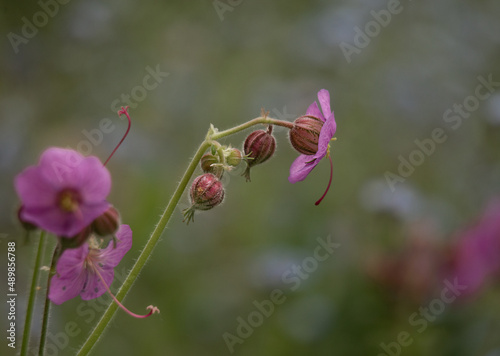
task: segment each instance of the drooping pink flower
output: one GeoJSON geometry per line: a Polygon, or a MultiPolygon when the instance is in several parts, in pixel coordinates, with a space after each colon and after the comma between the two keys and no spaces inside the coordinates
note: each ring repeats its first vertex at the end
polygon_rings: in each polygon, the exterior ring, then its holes
{"type": "MultiPolygon", "coordinates": [[[[308,175],[324,157],[328,155],[331,165],[331,159],[329,156],[329,144],[333,137],[336,131],[336,123],[333,111],[331,112],[329,91],[322,89],[318,93],[318,99],[321,105],[322,113],[320,110],[316,102],[312,103],[306,111],[306,115],[318,118],[323,122],[319,136],[318,143],[318,148],[316,153],[312,155],[301,154],[291,165],[289,179],[290,183],[295,183],[304,180],[308,175]]],[[[331,182],[331,175],[330,180],[327,190],[327,192],[331,182]]],[[[317,205],[325,195],[315,204],[317,205]]]]}
{"type": "Polygon", "coordinates": [[[14,184],[22,203],[22,219],[58,236],[71,237],[77,234],[99,216],[107,210],[110,205],[106,200],[111,188],[111,179],[108,171],[96,157],[85,157],[73,150],[53,147],[43,152],[38,165],[29,167],[16,176],[14,184]]]}
{"type": "Polygon", "coordinates": [[[113,281],[114,275],[114,269],[132,246],[132,231],[128,225],[121,225],[116,234],[116,244],[111,240],[106,248],[100,249],[99,242],[95,237],[91,237],[88,241],[78,248],[70,249],[66,249],[62,254],[57,262],[56,273],[51,280],[49,298],[54,304],[60,304],[79,295],[84,300],[94,299],[102,295],[107,290],[106,286],[110,286],[113,281]]]}
{"type": "Polygon", "coordinates": [[[460,284],[467,287],[464,292],[464,295],[469,295],[479,290],[489,278],[500,274],[500,198],[496,198],[490,202],[477,224],[471,228],[460,234],[459,239],[452,253],[452,265],[449,274],[451,278],[457,278],[460,284]]]}

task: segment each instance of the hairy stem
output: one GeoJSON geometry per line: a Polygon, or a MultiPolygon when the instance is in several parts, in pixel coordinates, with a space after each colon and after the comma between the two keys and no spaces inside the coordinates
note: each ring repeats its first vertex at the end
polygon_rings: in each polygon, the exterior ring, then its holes
{"type": "MultiPolygon", "coordinates": [[[[184,192],[201,158],[205,152],[216,140],[244,130],[256,124],[272,124],[282,126],[289,128],[293,127],[293,123],[274,119],[263,116],[249,121],[243,124],[227,130],[219,132],[211,130],[208,131],[206,138],[201,144],[195,154],[188,166],[183,176],[151,235],[131,270],[116,295],[117,301],[122,301],[128,292],[150,256],[184,192]]],[[[79,351],[77,355],[82,356],[88,354],[101,336],[117,310],[119,306],[115,303],[111,303],[108,307],[99,321],[79,351]]]]}
{"type": "Polygon", "coordinates": [[[50,289],[50,284],[52,277],[55,273],[56,264],[59,257],[62,252],[61,249],[61,245],[58,243],[54,250],[54,251],[48,276],[46,288],[46,295],[43,314],[41,333],[39,348],[39,356],[43,356],[44,354],[45,345],[47,337],[48,322],[50,309],[50,305],[51,303],[48,296],[50,289]]]}

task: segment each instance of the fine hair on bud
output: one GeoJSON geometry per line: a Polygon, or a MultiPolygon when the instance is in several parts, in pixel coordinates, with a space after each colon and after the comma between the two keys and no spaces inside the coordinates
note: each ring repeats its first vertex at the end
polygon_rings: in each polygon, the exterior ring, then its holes
{"type": "Polygon", "coordinates": [[[209,210],[222,203],[225,195],[225,191],[221,182],[213,173],[206,173],[195,178],[191,186],[190,191],[191,206],[183,211],[185,217],[184,220],[188,225],[190,221],[194,221],[194,212],[197,210],[209,210]]]}
{"type": "Polygon", "coordinates": [[[223,175],[224,171],[224,167],[220,164],[220,161],[218,156],[211,153],[207,153],[202,156],[202,157],[200,161],[200,166],[204,173],[210,173],[214,175],[220,179],[223,175]]]}

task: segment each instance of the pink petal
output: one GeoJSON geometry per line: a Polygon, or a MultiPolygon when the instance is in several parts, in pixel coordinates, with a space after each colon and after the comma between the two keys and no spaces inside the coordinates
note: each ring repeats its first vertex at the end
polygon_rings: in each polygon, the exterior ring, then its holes
{"type": "Polygon", "coordinates": [[[85,277],[84,273],[74,278],[60,278],[56,276],[52,277],[49,294],[49,299],[54,303],[58,305],[63,303],[68,300],[72,299],[79,295],[84,284],[85,277]]]}
{"type": "MultiPolygon", "coordinates": [[[[97,298],[106,292],[106,287],[102,282],[100,277],[96,274],[92,273],[88,273],[86,282],[80,293],[82,300],[89,300],[97,298]]],[[[100,273],[104,280],[107,286],[109,287],[113,281],[114,277],[114,272],[112,268],[107,269],[100,269],[100,273]]]]}
{"type": "Polygon", "coordinates": [[[45,207],[53,205],[56,199],[57,193],[57,189],[55,189],[53,185],[42,177],[39,167],[31,166],[26,169],[15,177],[14,184],[16,191],[20,198],[23,205],[30,207],[45,207]]]}
{"type": "Polygon", "coordinates": [[[96,157],[86,157],[77,168],[80,172],[79,190],[85,202],[99,202],[105,200],[109,193],[111,188],[111,178],[109,172],[96,157]]]}
{"type": "Polygon", "coordinates": [[[328,146],[336,131],[336,123],[334,113],[330,113],[332,114],[328,117],[321,130],[318,141],[318,150],[313,158],[322,159],[327,153],[328,146]]]}
{"type": "Polygon", "coordinates": [[[128,225],[122,224],[116,234],[117,241],[116,244],[116,248],[114,248],[113,241],[110,241],[109,245],[106,248],[102,250],[101,257],[105,261],[105,265],[114,267],[117,266],[126,253],[129,251],[132,245],[132,231],[128,225]]]}
{"type": "Polygon", "coordinates": [[[299,155],[292,164],[290,168],[290,174],[288,179],[291,184],[304,180],[307,176],[314,168],[318,164],[319,160],[315,160],[313,156],[309,155],[299,155]]]}
{"type": "Polygon", "coordinates": [[[23,212],[23,217],[28,221],[32,222],[43,229],[58,236],[65,237],[72,237],[78,233],[95,219],[106,211],[110,205],[107,201],[100,202],[102,203],[91,205],[81,205],[79,211],[72,213],[63,211],[56,206],[45,208],[36,208],[24,207],[23,212]]]}
{"type": "Polygon", "coordinates": [[[72,236],[82,230],[85,226],[80,223],[78,219],[75,218],[74,214],[64,212],[54,205],[55,206],[41,208],[25,206],[23,212],[23,218],[33,223],[42,229],[59,236],[72,236]]]}
{"type": "Polygon", "coordinates": [[[332,112],[330,108],[330,96],[328,90],[324,89],[321,89],[318,93],[318,97],[323,113],[324,117],[327,118],[331,115],[332,112]]]}
{"type": "Polygon", "coordinates": [[[52,277],[49,292],[49,299],[56,304],[60,304],[79,295],[86,279],[86,272],[83,268],[85,258],[88,254],[88,248],[87,243],[78,248],[65,250],[59,259],[56,268],[57,273],[52,277]]]}
{"type": "Polygon", "coordinates": [[[306,112],[306,115],[308,115],[316,117],[320,119],[324,122],[325,120],[325,118],[319,109],[317,103],[315,102],[313,102],[309,107],[306,112]]]}
{"type": "Polygon", "coordinates": [[[80,180],[80,176],[81,172],[79,167],[84,158],[81,154],[73,150],[53,147],[48,149],[42,154],[39,165],[43,177],[55,187],[61,189],[71,187],[78,187],[80,180]]]}

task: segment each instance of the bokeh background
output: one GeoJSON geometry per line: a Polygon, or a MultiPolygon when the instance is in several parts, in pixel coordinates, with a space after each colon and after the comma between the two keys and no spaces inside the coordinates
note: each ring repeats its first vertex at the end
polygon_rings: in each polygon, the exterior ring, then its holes
{"type": "MultiPolygon", "coordinates": [[[[332,147],[334,172],[332,188],[321,206],[313,206],[328,182],[329,164],[324,160],[304,182],[293,185],[287,181],[289,166],[298,154],[289,146],[286,129],[275,129],[278,149],[271,161],[253,169],[251,183],[244,182],[239,169],[225,176],[226,198],[222,206],[196,216],[194,224],[183,225],[181,210],[190,204],[186,194],[149,261],[124,302],[130,309],[138,312],[151,303],[160,307],[161,315],[138,321],[119,311],[93,352],[97,355],[229,355],[311,355],[500,355],[500,311],[497,262],[500,258],[500,211],[493,201],[500,191],[500,87],[494,84],[482,99],[477,97],[478,77],[500,81],[500,3],[494,0],[392,1],[144,1],[74,1],[45,8],[39,3],[1,1],[0,12],[0,168],[2,262],[7,241],[17,240],[18,344],[22,336],[22,322],[38,234],[33,234],[27,244],[15,217],[19,202],[12,186],[13,177],[25,167],[36,163],[42,151],[49,146],[80,148],[105,160],[127,127],[116,115],[116,106],[125,105],[121,95],[132,95],[132,131],[108,166],[114,180],[110,200],[134,231],[134,246],[116,270],[122,276],[139,254],[189,161],[211,123],[223,130],[258,116],[262,106],[274,117],[291,120],[303,114],[321,88],[329,89],[339,129],[332,147]],[[295,276],[300,282],[294,291],[283,277],[314,254],[319,238],[341,244],[306,277],[295,276]],[[246,334],[238,334],[238,326],[258,309],[254,303],[269,299],[273,289],[283,290],[286,300],[246,334]],[[440,127],[447,137],[428,154],[419,154],[415,140],[427,140],[440,127]],[[456,277],[469,288],[452,302],[442,302],[442,290],[456,277]],[[390,187],[386,173],[397,175],[402,160],[409,160],[411,153],[420,164],[390,187]],[[89,146],[85,132],[94,132],[105,118],[113,119],[114,129],[89,146]],[[164,72],[154,90],[140,90],[149,67],[164,72]],[[469,107],[461,117],[446,120],[445,113],[466,100],[469,107]],[[242,339],[228,347],[224,339],[226,332],[242,339]],[[40,11],[51,12],[46,24],[40,11]],[[349,56],[342,48],[352,48],[361,43],[349,56]],[[391,6],[399,11],[383,18],[391,6]],[[431,306],[428,318],[418,314],[431,306]],[[30,30],[26,22],[42,24],[30,30]]],[[[51,326],[50,355],[73,355],[110,298],[88,303],[76,298],[52,309],[51,326]],[[78,335],[61,336],[69,323],[77,324],[78,335]]],[[[250,130],[223,141],[239,148],[250,130]]],[[[34,322],[32,344],[38,344],[39,324],[34,322]]],[[[3,337],[1,354],[13,354],[3,337]]],[[[1,268],[2,291],[7,269],[1,268]]]]}

